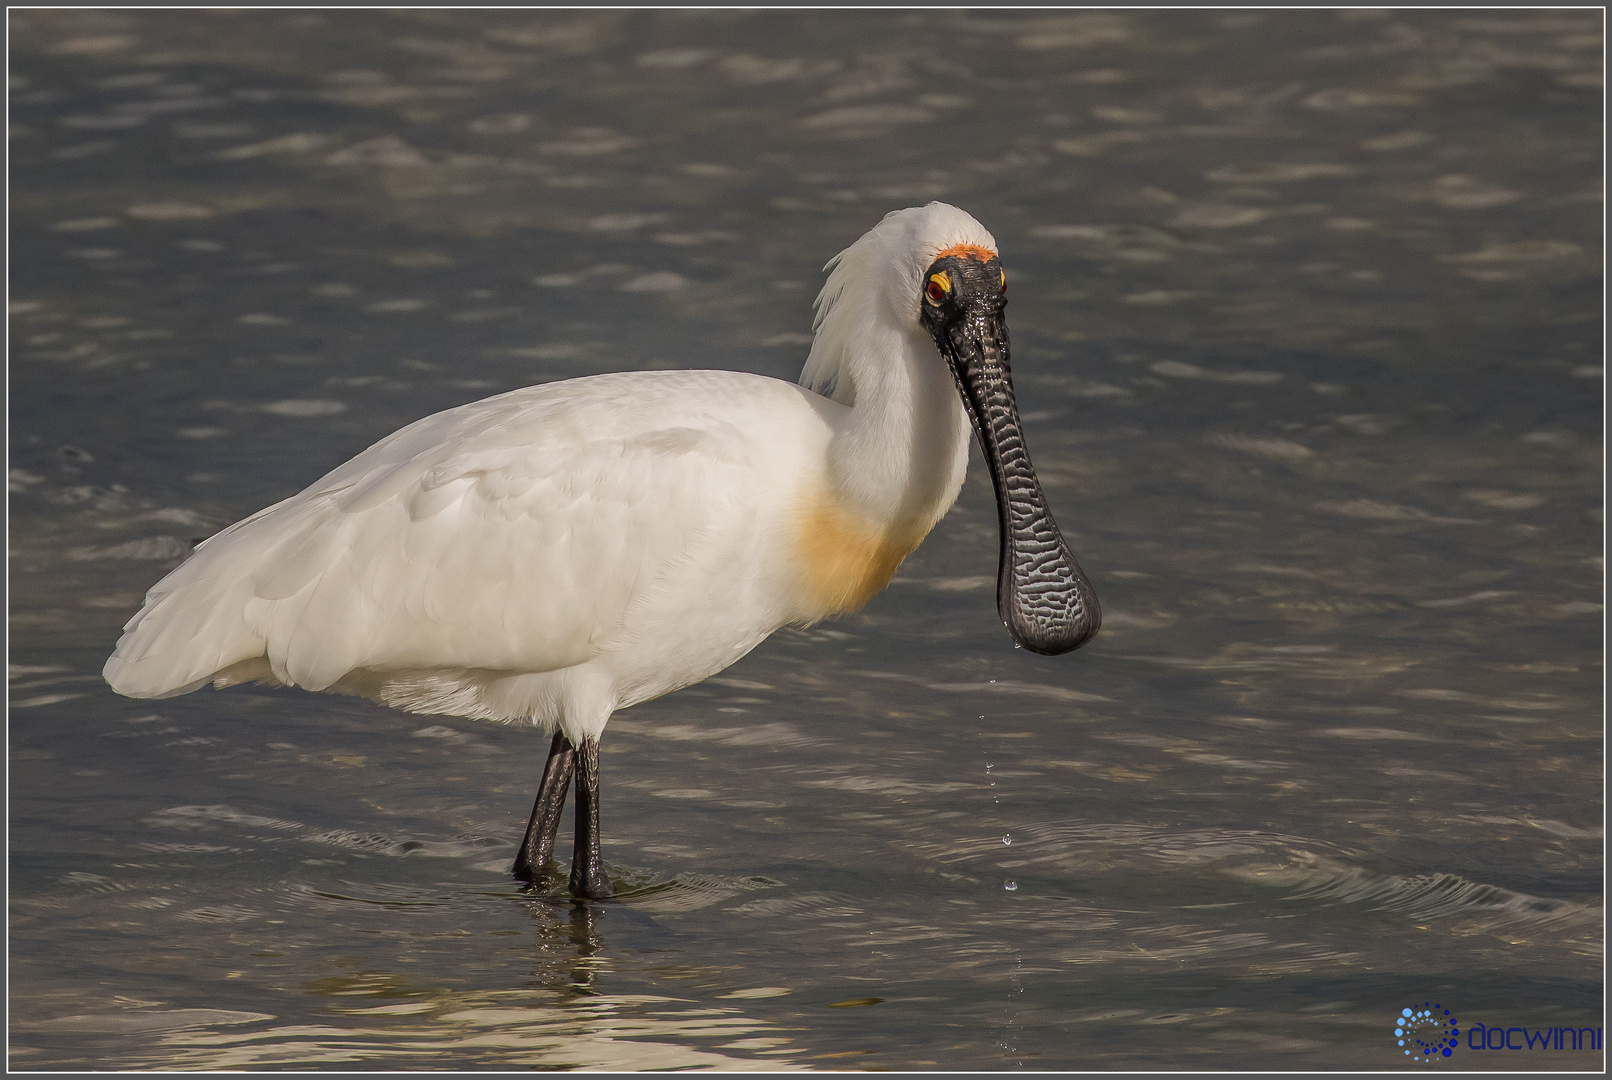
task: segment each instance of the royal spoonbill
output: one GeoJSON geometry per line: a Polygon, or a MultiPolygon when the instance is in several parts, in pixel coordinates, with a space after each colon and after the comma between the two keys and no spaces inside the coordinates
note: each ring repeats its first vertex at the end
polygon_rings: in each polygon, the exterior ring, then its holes
{"type": "Polygon", "coordinates": [[[160,698],[251,681],[358,695],[409,711],[531,723],[554,736],[513,874],[537,881],[550,861],[567,789],[576,778],[576,832],[570,891],[581,899],[612,896],[599,848],[599,739],[613,712],[706,679],[740,659],[777,629],[859,609],[956,501],[965,476],[971,427],[978,436],[996,493],[1000,530],[997,608],[1015,642],[1036,653],[1063,654],[1091,640],[1101,622],[1097,598],[1052,518],[1026,449],[1010,377],[1005,276],[993,237],[967,212],[939,202],[893,212],[833,260],[816,304],[815,337],[799,383],[728,371],[643,371],[600,375],[524,388],[428,416],[391,434],[301,492],[218,532],[150,590],[103,669],[114,691],[137,698],[160,698]]]}

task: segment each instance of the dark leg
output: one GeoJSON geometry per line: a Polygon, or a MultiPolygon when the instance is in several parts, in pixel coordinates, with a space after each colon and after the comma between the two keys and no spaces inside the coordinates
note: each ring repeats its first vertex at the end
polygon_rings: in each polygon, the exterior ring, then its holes
{"type": "Polygon", "coordinates": [[[561,732],[556,730],[529,823],[513,869],[514,876],[521,880],[532,882],[539,880],[552,856],[561,813],[575,767],[575,750],[561,732]]]}
{"type": "Polygon", "coordinates": [[[585,739],[576,753],[575,847],[569,886],[574,896],[590,899],[608,898],[614,895],[614,889],[603,869],[599,828],[599,747],[596,739],[585,739]]]}

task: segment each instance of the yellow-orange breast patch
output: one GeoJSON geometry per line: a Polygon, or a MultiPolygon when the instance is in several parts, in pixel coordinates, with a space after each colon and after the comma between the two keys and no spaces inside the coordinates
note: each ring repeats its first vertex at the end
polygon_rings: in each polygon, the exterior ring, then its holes
{"type": "Polygon", "coordinates": [[[839,505],[829,494],[818,491],[801,500],[798,509],[795,532],[795,554],[801,574],[804,605],[814,618],[857,610],[886,586],[901,562],[923,540],[923,535],[897,535],[877,529],[839,505]]]}

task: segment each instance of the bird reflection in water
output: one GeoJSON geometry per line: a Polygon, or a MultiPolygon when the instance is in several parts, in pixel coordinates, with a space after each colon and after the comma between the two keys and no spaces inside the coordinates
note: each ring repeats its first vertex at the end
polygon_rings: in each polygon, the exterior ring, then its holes
{"type": "Polygon", "coordinates": [[[598,974],[608,970],[610,961],[604,953],[605,942],[598,929],[603,913],[598,907],[577,903],[559,904],[539,901],[530,905],[530,914],[536,929],[535,964],[533,974],[543,988],[562,993],[591,996],[601,993],[596,984],[598,974]]]}

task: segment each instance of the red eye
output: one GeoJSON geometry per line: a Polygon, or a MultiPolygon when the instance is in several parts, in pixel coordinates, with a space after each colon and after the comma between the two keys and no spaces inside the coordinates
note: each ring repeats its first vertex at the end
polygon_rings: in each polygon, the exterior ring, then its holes
{"type": "Polygon", "coordinates": [[[939,283],[932,281],[927,285],[925,292],[928,298],[931,303],[938,305],[945,299],[945,291],[939,283]]]}

